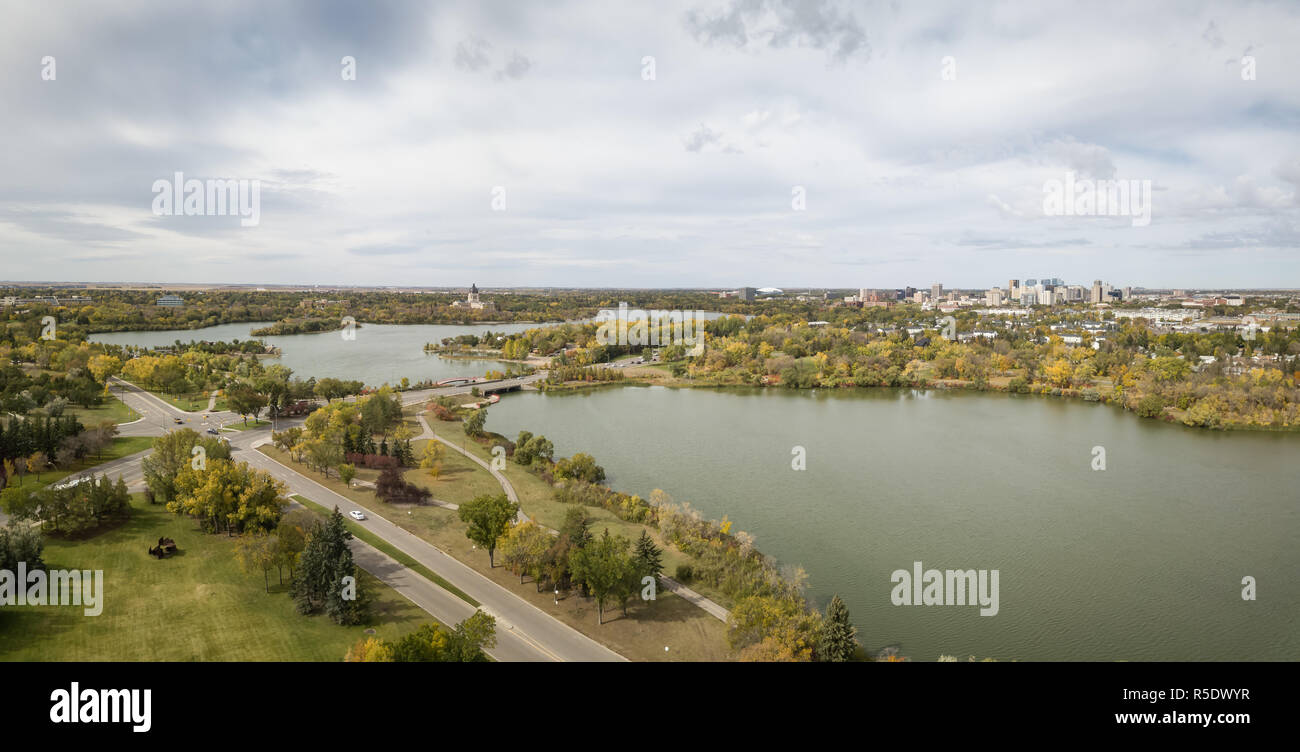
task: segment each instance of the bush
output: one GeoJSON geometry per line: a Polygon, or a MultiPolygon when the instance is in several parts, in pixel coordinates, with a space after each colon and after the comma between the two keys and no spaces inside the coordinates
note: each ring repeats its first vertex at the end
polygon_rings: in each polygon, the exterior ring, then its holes
{"type": "Polygon", "coordinates": [[[1139,401],[1136,408],[1136,412],[1140,417],[1149,418],[1154,418],[1159,417],[1163,414],[1164,408],[1164,403],[1161,397],[1155,394],[1148,394],[1139,401]]]}
{"type": "Polygon", "coordinates": [[[389,503],[427,504],[431,498],[431,492],[419,486],[405,481],[396,467],[388,467],[383,470],[376,482],[376,493],[380,498],[389,503]]]}
{"type": "Polygon", "coordinates": [[[694,578],[694,574],[693,567],[688,564],[680,564],[676,567],[674,579],[685,584],[694,578]]]}

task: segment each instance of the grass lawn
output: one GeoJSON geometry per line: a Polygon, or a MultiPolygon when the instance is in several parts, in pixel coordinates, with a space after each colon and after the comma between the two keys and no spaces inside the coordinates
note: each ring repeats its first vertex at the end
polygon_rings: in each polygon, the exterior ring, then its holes
{"type": "Polygon", "coordinates": [[[116,424],[131,422],[139,418],[139,414],[121,401],[113,397],[108,397],[99,407],[87,408],[70,405],[64,411],[64,415],[75,415],[86,427],[93,427],[105,421],[110,421],[116,424]]]}
{"type": "Polygon", "coordinates": [[[232,430],[239,431],[263,427],[271,425],[271,421],[267,420],[263,420],[249,421],[246,426],[242,418],[224,425],[223,428],[226,430],[232,430]]]}
{"type": "MultiPolygon", "coordinates": [[[[404,474],[406,480],[429,490],[435,499],[460,505],[468,502],[478,495],[502,493],[500,485],[491,474],[469,458],[450,448],[444,448],[442,458],[442,470],[437,480],[430,476],[426,468],[408,468],[404,474]]],[[[421,457],[428,440],[412,441],[412,449],[416,458],[421,457]]]]}
{"type": "Polygon", "coordinates": [[[409,517],[398,515],[389,518],[539,608],[634,661],[726,661],[732,659],[726,645],[724,624],[687,601],[667,591],[659,591],[654,602],[643,602],[638,597],[629,603],[629,616],[624,617],[616,602],[606,602],[605,623],[598,626],[595,598],[582,598],[576,591],[562,596],[557,606],[551,589],[538,592],[535,583],[527,576],[521,585],[519,577],[500,565],[490,568],[486,551],[475,548],[465,536],[465,526],[454,511],[438,507],[420,507],[409,517]]]}
{"type": "MultiPolygon", "coordinates": [[[[405,566],[477,608],[482,605],[474,599],[394,546],[345,516],[344,522],[350,532],[358,539],[381,551],[405,566]]],[[[332,514],[331,510],[300,495],[293,495],[292,498],[312,510],[326,517],[332,514]]]]}
{"type": "MultiPolygon", "coordinates": [[[[557,501],[554,497],[554,490],[545,480],[512,461],[507,461],[504,474],[511,483],[519,498],[522,511],[543,525],[556,530],[561,527],[568,510],[572,505],[557,501]]],[[[621,535],[634,542],[645,529],[663,550],[664,573],[673,577],[679,564],[694,564],[694,559],[661,539],[656,528],[623,520],[612,512],[599,507],[583,507],[591,521],[591,530],[598,535],[607,527],[612,535],[621,535]]],[[[734,605],[733,600],[710,586],[693,583],[685,584],[729,610],[734,605]]],[[[461,445],[457,438],[457,433],[464,435],[458,424],[441,424],[429,421],[436,435],[461,445]],[[449,425],[454,429],[443,428],[449,425]]],[[[491,446],[467,440],[464,448],[485,461],[491,463],[491,446]]],[[[432,490],[431,481],[423,470],[407,470],[406,479],[432,490]]],[[[488,493],[500,493],[500,487],[488,472],[475,463],[470,463],[480,477],[491,483],[488,493]]],[[[445,456],[458,458],[463,462],[468,462],[465,458],[452,450],[447,450],[445,456]]],[[[462,502],[439,495],[438,491],[434,491],[434,497],[458,503],[462,502]]]]}
{"type": "MultiPolygon", "coordinates": [[[[266,594],[261,575],[241,572],[234,554],[235,538],[201,533],[194,521],[145,503],[135,496],[133,516],[126,522],[82,540],[47,539],[43,558],[48,568],[103,570],[105,607],[98,617],[85,616],[81,608],[52,606],[0,608],[0,660],[45,661],[281,661],[341,661],[349,647],[365,635],[366,626],[341,627],[322,616],[299,616],[274,570],[270,574],[271,594],[266,594]],[[156,560],[146,551],[161,536],[174,538],[180,551],[168,559],[156,560]]],[[[380,639],[394,639],[433,619],[425,612],[363,571],[360,579],[375,595],[372,625],[380,639]]]]}
{"type": "MultiPolygon", "coordinates": [[[[151,393],[175,407],[188,412],[207,412],[211,391],[189,393],[174,395],[157,390],[149,389],[133,382],[128,382],[151,393]]],[[[219,395],[214,410],[220,411],[228,409],[224,395],[219,395]]]]}
{"type": "MultiPolygon", "coordinates": [[[[345,487],[336,477],[325,479],[320,473],[311,473],[276,448],[265,444],[258,451],[300,472],[307,472],[314,480],[353,501],[362,508],[382,516],[475,569],[546,612],[634,660],[650,661],[677,660],[719,661],[731,659],[725,642],[725,624],[669,591],[660,591],[655,602],[630,604],[630,616],[625,618],[614,604],[607,604],[605,625],[597,625],[595,601],[572,593],[555,604],[551,591],[537,593],[535,584],[527,578],[521,585],[518,577],[500,566],[489,569],[486,552],[474,549],[455,511],[435,506],[394,506],[379,500],[371,490],[345,487]]],[[[596,520],[591,527],[598,534],[605,527],[632,540],[639,535],[641,526],[623,522],[605,510],[587,507],[588,514],[596,520]]],[[[687,560],[680,552],[665,546],[666,573],[672,574],[677,560],[687,560]]],[[[500,493],[500,487],[485,469],[475,465],[471,474],[479,474],[490,482],[490,493],[500,493]]],[[[530,475],[530,493],[536,496],[549,487],[539,478],[530,475]]],[[[418,468],[406,470],[406,479],[420,484],[428,475],[418,468]]],[[[526,493],[513,474],[507,472],[522,500],[526,493]]],[[[447,457],[457,456],[468,462],[464,457],[448,449],[447,457]]],[[[529,475],[521,468],[514,466],[521,475],[529,475]]],[[[557,508],[566,506],[550,500],[557,508]]],[[[523,510],[532,514],[526,503],[523,510]]]]}

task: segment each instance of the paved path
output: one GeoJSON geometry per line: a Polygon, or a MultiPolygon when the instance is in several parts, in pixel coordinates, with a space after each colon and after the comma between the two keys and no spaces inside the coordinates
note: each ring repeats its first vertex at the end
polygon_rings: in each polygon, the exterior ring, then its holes
{"type": "MultiPolygon", "coordinates": [[[[488,652],[500,661],[626,661],[624,657],[589,638],[423,540],[371,512],[362,525],[481,603],[482,609],[496,618],[498,647],[488,652]]],[[[360,541],[354,541],[354,556],[359,564],[445,624],[455,624],[475,611],[471,605],[360,541]]],[[[284,483],[292,491],[327,507],[356,508],[350,500],[255,450],[254,446],[269,442],[270,428],[257,428],[231,434],[233,457],[265,470],[284,483]]],[[[116,395],[147,419],[137,422],[139,435],[161,435],[177,425],[158,419],[194,415],[175,408],[157,397],[124,382],[116,382],[116,395]]],[[[124,476],[130,485],[142,486],[141,460],[150,453],[146,450],[84,471],[124,476]]],[[[286,426],[302,420],[283,420],[286,426]]]]}
{"type": "MultiPolygon", "coordinates": [[[[728,622],[729,611],[717,603],[671,578],[661,575],[660,580],[664,588],[679,595],[721,621],[728,622]]],[[[488,463],[451,442],[445,440],[435,434],[423,414],[417,414],[417,418],[424,431],[414,439],[434,439],[452,448],[473,460],[486,469],[497,479],[510,501],[519,501],[511,482],[499,471],[492,468],[488,463]]],[[[529,519],[521,509],[517,518],[520,523],[529,519]]],[[[553,534],[559,534],[556,530],[542,526],[553,534]]]]}
{"type": "MultiPolygon", "coordinates": [[[[533,605],[429,543],[371,511],[366,511],[367,519],[358,523],[439,575],[480,603],[483,609],[498,620],[498,643],[518,640],[528,647],[515,646],[512,650],[531,651],[541,659],[568,661],[618,661],[626,659],[533,605]]],[[[239,458],[281,480],[290,490],[328,508],[337,505],[343,511],[356,509],[359,505],[311,479],[251,448],[239,458]]]]}
{"type": "MultiPolygon", "coordinates": [[[[413,438],[413,440],[429,439],[437,441],[451,448],[472,460],[488,471],[498,482],[509,500],[518,504],[518,497],[510,481],[499,471],[492,468],[490,464],[459,446],[436,435],[422,413],[418,413],[417,418],[423,429],[420,435],[413,438]]],[[[530,519],[521,509],[517,512],[516,521],[522,523],[530,519]]]]}

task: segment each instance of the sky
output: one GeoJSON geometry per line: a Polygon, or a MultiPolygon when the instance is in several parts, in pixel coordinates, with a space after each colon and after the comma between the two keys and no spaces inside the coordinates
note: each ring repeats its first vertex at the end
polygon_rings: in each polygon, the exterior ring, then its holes
{"type": "Polygon", "coordinates": [[[0,39],[0,280],[430,286],[753,287],[991,287],[1016,277],[1154,287],[1300,287],[1300,2],[854,2],[763,0],[631,2],[115,2],[9,2],[0,39]],[[177,172],[186,180],[257,180],[257,215],[193,216],[159,203],[177,172]],[[1049,186],[1068,182],[1083,194],[1097,181],[1122,181],[1150,200],[1097,211],[1073,196],[1074,212],[1048,206],[1049,186]]]}

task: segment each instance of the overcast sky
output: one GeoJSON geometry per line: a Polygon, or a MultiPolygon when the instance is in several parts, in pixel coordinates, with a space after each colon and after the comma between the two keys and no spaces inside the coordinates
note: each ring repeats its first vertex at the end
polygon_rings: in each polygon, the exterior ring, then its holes
{"type": "Polygon", "coordinates": [[[0,280],[139,281],[412,285],[687,287],[786,286],[884,287],[1005,285],[1007,278],[1056,277],[1083,284],[1220,287],[1300,286],[1300,3],[1097,2],[1075,3],[683,1],[679,2],[156,2],[8,2],[0,40],[0,280]],[[187,178],[260,180],[260,222],[245,228],[237,217],[156,216],[153,184],[180,171],[187,178]],[[1047,216],[1045,184],[1074,178],[1151,181],[1151,223],[1139,227],[1127,216],[1047,216]],[[355,81],[343,77],[346,56],[355,58],[355,81]]]}

